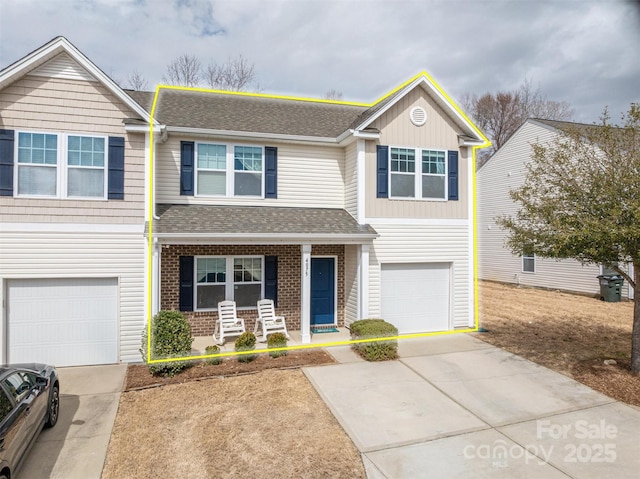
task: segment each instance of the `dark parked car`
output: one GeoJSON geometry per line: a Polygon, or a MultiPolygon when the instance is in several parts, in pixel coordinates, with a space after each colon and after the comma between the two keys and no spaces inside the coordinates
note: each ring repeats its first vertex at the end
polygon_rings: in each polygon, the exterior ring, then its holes
{"type": "Polygon", "coordinates": [[[59,414],[59,382],[56,369],[52,366],[41,364],[19,364],[0,367],[0,479],[6,479],[14,476],[43,427],[52,427],[56,424],[59,414]]]}

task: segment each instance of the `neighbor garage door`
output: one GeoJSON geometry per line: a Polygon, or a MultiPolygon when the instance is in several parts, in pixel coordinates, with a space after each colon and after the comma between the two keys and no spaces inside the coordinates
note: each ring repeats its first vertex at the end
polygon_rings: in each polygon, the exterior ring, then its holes
{"type": "Polygon", "coordinates": [[[381,317],[396,326],[401,334],[449,330],[450,286],[450,263],[412,263],[410,264],[381,264],[381,317]]]}
{"type": "Polygon", "coordinates": [[[117,336],[118,298],[117,278],[76,278],[71,279],[37,279],[9,280],[8,285],[8,360],[13,363],[28,362],[40,362],[61,366],[117,363],[117,336]]]}

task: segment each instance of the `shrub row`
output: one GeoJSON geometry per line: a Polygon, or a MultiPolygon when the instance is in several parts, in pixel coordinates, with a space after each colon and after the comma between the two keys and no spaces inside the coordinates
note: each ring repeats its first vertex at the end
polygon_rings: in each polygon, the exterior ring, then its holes
{"type": "MultiPolygon", "coordinates": [[[[353,322],[350,326],[351,338],[357,340],[392,337],[398,335],[398,331],[395,326],[381,319],[365,319],[353,322]]],[[[367,361],[375,361],[392,360],[398,358],[397,345],[397,339],[390,340],[365,342],[352,344],[352,349],[367,361]]]]}

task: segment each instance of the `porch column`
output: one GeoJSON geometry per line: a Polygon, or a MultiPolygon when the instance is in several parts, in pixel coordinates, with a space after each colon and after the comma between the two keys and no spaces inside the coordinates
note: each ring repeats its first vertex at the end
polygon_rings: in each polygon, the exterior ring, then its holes
{"type": "Polygon", "coordinates": [[[369,317],[369,312],[368,308],[369,304],[369,252],[370,246],[367,244],[360,245],[359,272],[359,303],[360,317],[357,319],[365,319],[369,317]]]}
{"type": "Polygon", "coordinates": [[[151,289],[151,317],[158,313],[159,309],[160,301],[160,252],[162,246],[158,244],[157,238],[154,237],[152,249],[152,260],[151,283],[150,287],[151,289]]]}
{"type": "Polygon", "coordinates": [[[301,267],[301,340],[303,344],[309,344],[311,341],[310,327],[311,293],[311,250],[312,248],[310,244],[303,244],[301,247],[302,254],[301,267]]]}

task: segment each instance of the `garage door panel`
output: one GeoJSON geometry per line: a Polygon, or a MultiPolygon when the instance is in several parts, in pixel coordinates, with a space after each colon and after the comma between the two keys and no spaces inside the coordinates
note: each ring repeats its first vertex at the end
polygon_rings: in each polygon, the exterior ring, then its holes
{"type": "Polygon", "coordinates": [[[401,334],[449,330],[450,278],[450,265],[446,263],[413,263],[409,264],[381,264],[381,309],[382,317],[396,326],[401,334]]]}
{"type": "Polygon", "coordinates": [[[76,278],[74,279],[30,279],[9,281],[8,290],[9,311],[8,334],[9,362],[44,362],[61,366],[93,364],[105,364],[117,362],[117,278],[76,278]]]}

